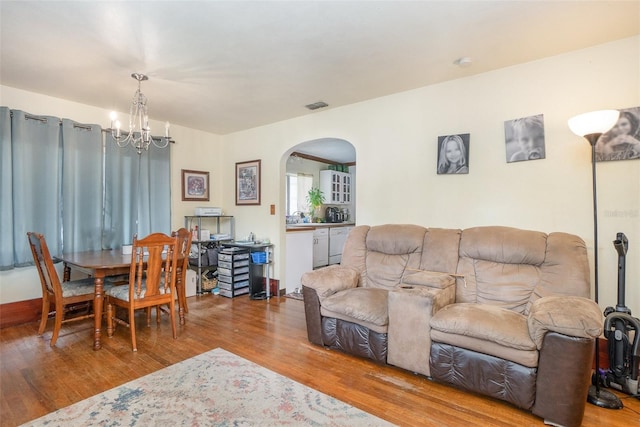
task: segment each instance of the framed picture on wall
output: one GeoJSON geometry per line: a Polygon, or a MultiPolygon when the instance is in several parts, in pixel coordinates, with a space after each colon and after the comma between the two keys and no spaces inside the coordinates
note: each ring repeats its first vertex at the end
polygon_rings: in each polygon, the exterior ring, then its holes
{"type": "Polygon", "coordinates": [[[210,198],[209,193],[209,172],[202,171],[186,170],[182,169],[182,201],[209,201],[210,198]]]}
{"type": "Polygon", "coordinates": [[[438,155],[437,174],[469,174],[469,154],[470,134],[455,134],[455,135],[438,136],[438,155]]]}
{"type": "Polygon", "coordinates": [[[601,135],[597,142],[595,147],[596,153],[596,161],[608,161],[623,160],[640,159],[640,107],[633,107],[635,108],[620,109],[620,115],[618,120],[612,129],[601,135]]]}
{"type": "Polygon", "coordinates": [[[545,138],[543,114],[537,115],[505,121],[504,124],[505,136],[506,158],[507,163],[532,160],[545,159],[545,138]]]}
{"type": "Polygon", "coordinates": [[[261,160],[251,160],[253,161],[241,162],[236,163],[236,205],[260,205],[261,201],[261,160]]]}

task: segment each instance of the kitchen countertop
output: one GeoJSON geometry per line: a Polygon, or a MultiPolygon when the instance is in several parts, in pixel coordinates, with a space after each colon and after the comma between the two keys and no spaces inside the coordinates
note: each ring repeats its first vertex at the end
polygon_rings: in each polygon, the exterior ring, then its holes
{"type": "Polygon", "coordinates": [[[355,222],[344,222],[340,223],[305,223],[291,224],[287,224],[286,227],[287,232],[292,231],[303,231],[314,230],[318,228],[331,228],[336,227],[355,226],[355,222]]]}

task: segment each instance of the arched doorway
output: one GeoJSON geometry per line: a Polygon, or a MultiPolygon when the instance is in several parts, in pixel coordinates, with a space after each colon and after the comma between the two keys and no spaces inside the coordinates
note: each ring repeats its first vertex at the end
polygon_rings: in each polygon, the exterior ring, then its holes
{"type": "Polygon", "coordinates": [[[301,214],[306,214],[308,210],[305,196],[309,187],[320,187],[320,172],[324,170],[344,171],[352,180],[352,196],[349,203],[333,204],[325,196],[325,203],[320,210],[320,219],[324,219],[325,206],[339,207],[341,212],[348,212],[350,222],[355,222],[356,212],[355,192],[356,170],[356,156],[355,147],[348,141],[338,138],[321,138],[300,143],[292,147],[282,156],[282,168],[284,175],[281,180],[281,203],[285,217],[281,222],[284,247],[281,252],[284,263],[284,278],[286,293],[291,293],[296,289],[300,288],[299,279],[301,274],[313,268],[312,261],[308,260],[309,253],[314,247],[314,238],[309,235],[311,232],[293,228],[303,226],[304,224],[295,225],[290,223],[293,219],[296,223],[301,220],[301,214]]]}

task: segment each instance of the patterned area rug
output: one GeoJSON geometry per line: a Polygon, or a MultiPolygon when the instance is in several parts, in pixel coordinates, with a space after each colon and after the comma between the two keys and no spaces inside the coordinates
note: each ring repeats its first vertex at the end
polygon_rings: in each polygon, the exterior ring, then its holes
{"type": "Polygon", "coordinates": [[[171,366],[49,414],[23,425],[34,426],[265,426],[392,426],[388,422],[280,375],[222,349],[218,348],[171,366]]]}

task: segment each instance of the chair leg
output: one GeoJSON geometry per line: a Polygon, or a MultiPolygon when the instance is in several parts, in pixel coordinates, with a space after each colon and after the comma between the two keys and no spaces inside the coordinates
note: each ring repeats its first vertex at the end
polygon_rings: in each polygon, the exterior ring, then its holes
{"type": "Polygon", "coordinates": [[[107,319],[107,333],[108,337],[112,337],[113,335],[114,329],[113,325],[114,321],[113,317],[114,315],[114,308],[112,304],[107,300],[107,305],[106,309],[107,309],[106,315],[107,319]]]}
{"type": "Polygon", "coordinates": [[[177,334],[175,314],[175,301],[173,300],[172,299],[169,305],[170,307],[170,320],[173,334],[173,338],[176,339],[177,338],[177,334]]]}
{"type": "MultiPolygon", "coordinates": [[[[137,350],[136,338],[135,317],[135,313],[133,307],[133,305],[129,305],[129,325],[131,333],[132,347],[132,349],[135,353],[137,350]]],[[[149,316],[150,311],[147,311],[147,316],[149,316]]]]}
{"type": "Polygon", "coordinates": [[[182,306],[183,305],[179,304],[179,311],[178,309],[179,315],[179,321],[180,325],[184,325],[185,323],[185,311],[182,306]]]}
{"type": "Polygon", "coordinates": [[[42,300],[42,314],[40,323],[38,331],[38,335],[42,335],[44,332],[48,318],[49,311],[50,307],[50,302],[48,294],[44,294],[42,300]]]}
{"type": "Polygon", "coordinates": [[[56,312],[55,315],[54,327],[50,345],[55,346],[61,327],[64,314],[64,307],[62,303],[56,300],[55,307],[56,312]]]}
{"type": "MultiPolygon", "coordinates": [[[[179,311],[183,311],[184,313],[188,313],[188,309],[186,297],[186,286],[184,282],[185,281],[180,280],[180,281],[176,286],[176,290],[178,297],[179,307],[179,311]]],[[[182,321],[181,324],[183,323],[182,321]]]]}

